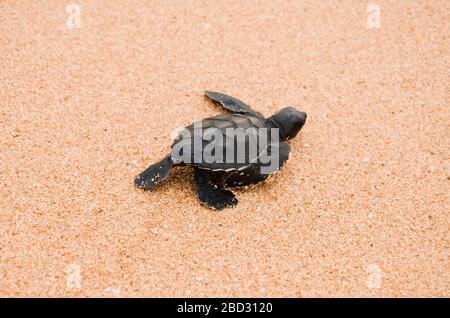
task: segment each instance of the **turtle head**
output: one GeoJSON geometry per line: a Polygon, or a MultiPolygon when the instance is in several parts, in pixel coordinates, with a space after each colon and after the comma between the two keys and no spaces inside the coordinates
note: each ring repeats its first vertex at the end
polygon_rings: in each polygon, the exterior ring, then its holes
{"type": "Polygon", "coordinates": [[[303,126],[305,123],[307,116],[306,112],[301,112],[292,107],[285,107],[277,113],[269,118],[269,120],[275,128],[279,128],[280,135],[280,139],[284,141],[294,138],[303,126]]]}

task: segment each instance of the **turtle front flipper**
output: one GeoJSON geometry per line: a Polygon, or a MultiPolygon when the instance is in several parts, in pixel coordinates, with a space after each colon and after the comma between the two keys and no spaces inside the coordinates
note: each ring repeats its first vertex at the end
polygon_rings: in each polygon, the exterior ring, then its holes
{"type": "Polygon", "coordinates": [[[234,113],[248,114],[260,116],[263,116],[257,112],[253,110],[246,104],[242,101],[236,98],[221,93],[210,91],[205,91],[205,96],[210,100],[216,104],[218,104],[224,108],[234,113]]]}
{"type": "Polygon", "coordinates": [[[195,168],[195,186],[198,197],[201,203],[205,205],[210,208],[217,210],[221,210],[227,207],[233,207],[237,205],[238,201],[235,196],[231,191],[225,189],[214,180],[211,171],[198,168],[195,168]]]}
{"type": "Polygon", "coordinates": [[[144,171],[136,177],[134,181],[134,185],[139,188],[146,189],[151,189],[157,186],[161,182],[168,177],[170,169],[173,164],[170,155],[159,162],[150,166],[144,171]]]}
{"type": "Polygon", "coordinates": [[[284,142],[270,144],[265,155],[271,161],[262,163],[260,157],[257,162],[251,165],[247,168],[241,171],[239,171],[233,174],[229,174],[224,181],[224,185],[227,187],[239,187],[257,184],[267,179],[271,174],[275,173],[284,166],[289,157],[290,151],[290,146],[284,142]]]}

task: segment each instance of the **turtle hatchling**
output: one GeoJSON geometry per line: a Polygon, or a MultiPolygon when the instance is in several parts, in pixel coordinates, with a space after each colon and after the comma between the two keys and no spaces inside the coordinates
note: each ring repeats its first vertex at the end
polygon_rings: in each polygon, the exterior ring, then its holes
{"type": "Polygon", "coordinates": [[[238,201],[230,188],[256,184],[264,180],[283,166],[289,157],[290,147],[286,142],[296,136],[304,125],[307,117],[307,113],[299,111],[292,107],[285,107],[271,117],[266,118],[239,99],[218,92],[206,91],[205,95],[209,100],[225,109],[227,113],[197,121],[183,129],[173,143],[171,153],[159,162],[150,166],[135,178],[134,183],[136,187],[144,189],[153,189],[167,178],[172,167],[186,165],[193,167],[195,188],[199,201],[207,207],[217,210],[236,206],[238,201]]]}

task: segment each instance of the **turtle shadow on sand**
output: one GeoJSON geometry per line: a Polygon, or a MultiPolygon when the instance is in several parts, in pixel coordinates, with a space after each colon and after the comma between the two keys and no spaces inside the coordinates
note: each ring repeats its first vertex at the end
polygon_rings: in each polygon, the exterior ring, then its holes
{"type": "MultiPolygon", "coordinates": [[[[218,210],[234,206],[239,202],[234,194],[229,188],[244,187],[257,184],[267,179],[268,176],[278,171],[289,158],[290,147],[286,142],[296,136],[305,123],[307,115],[291,107],[285,107],[273,116],[266,118],[261,114],[253,110],[246,104],[238,99],[221,93],[206,91],[205,95],[209,100],[225,109],[228,113],[207,118],[189,125],[185,129],[189,134],[179,134],[172,146],[172,150],[185,145],[189,146],[182,156],[179,152],[173,151],[159,162],[150,166],[135,178],[134,183],[136,187],[147,190],[151,190],[168,178],[171,168],[175,166],[190,166],[194,168],[194,182],[197,195],[200,202],[210,208],[218,210]],[[274,131],[279,138],[269,140],[262,152],[256,152],[255,156],[251,158],[236,151],[232,160],[219,161],[197,160],[198,156],[202,157],[203,147],[195,147],[196,144],[204,145],[212,141],[205,135],[206,129],[214,128],[223,139],[230,138],[227,134],[227,129],[251,129],[268,131],[269,135],[274,131]],[[268,173],[263,173],[268,163],[263,160],[263,154],[272,158],[270,154],[277,152],[275,168],[268,173]],[[199,126],[202,134],[195,133],[199,126]]],[[[250,149],[255,143],[256,139],[244,138],[241,142],[242,149],[250,149]]],[[[225,153],[229,147],[229,143],[221,143],[219,150],[225,153]]],[[[275,162],[270,162],[270,167],[275,162]]]]}

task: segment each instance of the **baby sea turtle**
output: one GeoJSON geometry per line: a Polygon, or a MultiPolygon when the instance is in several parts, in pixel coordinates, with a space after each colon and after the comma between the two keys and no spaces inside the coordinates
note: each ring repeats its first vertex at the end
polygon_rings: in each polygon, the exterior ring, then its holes
{"type": "Polygon", "coordinates": [[[187,126],[175,140],[172,146],[172,152],[159,162],[150,166],[135,178],[134,183],[136,187],[144,189],[152,189],[169,176],[170,167],[178,165],[189,165],[194,168],[195,188],[200,202],[208,207],[218,210],[236,205],[238,201],[233,193],[228,188],[255,184],[264,180],[271,174],[280,169],[289,157],[290,148],[286,141],[295,137],[305,123],[307,116],[305,112],[300,112],[292,107],[285,107],[273,116],[266,118],[238,99],[218,92],[205,91],[205,96],[210,100],[226,109],[229,113],[207,118],[187,126]],[[258,131],[257,135],[250,134],[240,138],[229,134],[230,130],[258,131]],[[207,149],[209,155],[218,160],[212,160],[206,156],[207,149]]]}

